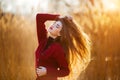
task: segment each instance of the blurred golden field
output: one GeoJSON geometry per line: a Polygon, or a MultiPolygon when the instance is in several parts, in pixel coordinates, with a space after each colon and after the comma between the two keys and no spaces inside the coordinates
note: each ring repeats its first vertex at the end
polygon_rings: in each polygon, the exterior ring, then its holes
{"type": "Polygon", "coordinates": [[[0,12],[0,65],[0,80],[21,80],[19,79],[26,80],[34,80],[35,75],[34,68],[34,52],[37,45],[36,35],[35,30],[35,22],[30,22],[30,20],[28,19],[22,18],[18,16],[10,14],[11,13],[4,13],[0,12]],[[27,77],[28,76],[30,77],[27,77]]]}
{"type": "Polygon", "coordinates": [[[89,34],[92,41],[92,49],[91,53],[92,57],[91,58],[91,62],[90,62],[88,67],[87,68],[81,75],[78,80],[120,80],[120,48],[120,17],[120,13],[115,12],[111,13],[95,13],[97,12],[90,14],[76,14],[75,16],[78,18],[76,18],[80,23],[83,27],[85,31],[85,32],[89,34]],[[77,16],[81,17],[79,19],[77,16]]]}
{"type": "MultiPolygon", "coordinates": [[[[74,13],[70,13],[76,21],[81,27],[90,37],[92,44],[91,57],[91,61],[87,67],[79,76],[78,80],[120,80],[120,11],[109,11],[105,12],[97,9],[90,8],[86,5],[87,10],[85,11],[78,11],[74,13]]],[[[11,13],[7,12],[3,12],[0,8],[0,80],[35,80],[35,67],[34,69],[35,61],[35,57],[34,53],[36,48],[37,48],[38,42],[37,44],[36,28],[35,17],[33,18],[28,17],[30,16],[25,17],[11,13]]],[[[95,0],[90,0],[91,2],[95,0]]]]}

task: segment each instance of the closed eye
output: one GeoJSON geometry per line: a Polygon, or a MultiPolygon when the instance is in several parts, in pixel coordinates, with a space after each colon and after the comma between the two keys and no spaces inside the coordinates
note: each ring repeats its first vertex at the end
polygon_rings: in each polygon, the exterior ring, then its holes
{"type": "Polygon", "coordinates": [[[59,28],[59,25],[57,24],[56,28],[59,28]]]}

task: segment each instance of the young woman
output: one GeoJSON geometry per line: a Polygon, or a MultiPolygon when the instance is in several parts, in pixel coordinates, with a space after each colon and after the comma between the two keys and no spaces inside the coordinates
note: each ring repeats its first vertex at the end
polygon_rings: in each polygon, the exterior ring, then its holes
{"type": "MultiPolygon", "coordinates": [[[[73,22],[72,18],[68,16],[62,17],[60,15],[54,14],[40,14],[40,13],[36,15],[37,31],[38,41],[39,45],[36,51],[36,72],[37,76],[36,80],[57,80],[58,77],[63,77],[67,76],[72,73],[72,69],[71,67],[73,63],[76,63],[76,61],[79,57],[82,60],[86,59],[86,55],[88,55],[90,51],[89,47],[90,49],[89,43],[87,39],[83,34],[83,32],[79,29],[78,28],[74,22],[73,22]],[[55,21],[47,30],[45,27],[45,22],[49,20],[53,20],[55,21]]],[[[75,67],[75,64],[74,65],[75,67]]]]}

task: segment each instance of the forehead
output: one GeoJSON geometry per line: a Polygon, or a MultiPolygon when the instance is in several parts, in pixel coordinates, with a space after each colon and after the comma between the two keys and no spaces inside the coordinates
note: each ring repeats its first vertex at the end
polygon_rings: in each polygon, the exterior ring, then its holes
{"type": "Polygon", "coordinates": [[[56,21],[55,24],[60,24],[58,25],[62,26],[62,23],[60,21],[56,21]]]}

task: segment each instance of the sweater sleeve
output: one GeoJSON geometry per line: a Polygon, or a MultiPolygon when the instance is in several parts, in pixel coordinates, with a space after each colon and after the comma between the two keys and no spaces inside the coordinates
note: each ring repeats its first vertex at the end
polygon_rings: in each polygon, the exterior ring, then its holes
{"type": "Polygon", "coordinates": [[[53,56],[57,62],[58,66],[59,69],[54,68],[50,67],[47,68],[47,74],[51,76],[63,77],[68,75],[70,71],[69,72],[68,64],[66,59],[65,54],[63,50],[60,46],[55,46],[57,47],[55,55],[54,53],[53,56]]]}
{"type": "Polygon", "coordinates": [[[36,16],[36,20],[37,32],[38,42],[40,43],[41,40],[43,40],[47,38],[47,32],[45,28],[45,24],[44,23],[48,20],[56,20],[56,18],[60,15],[56,14],[42,14],[38,13],[36,16]]]}

